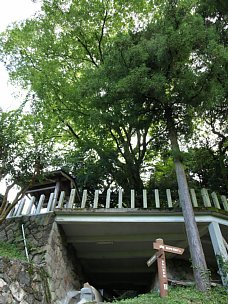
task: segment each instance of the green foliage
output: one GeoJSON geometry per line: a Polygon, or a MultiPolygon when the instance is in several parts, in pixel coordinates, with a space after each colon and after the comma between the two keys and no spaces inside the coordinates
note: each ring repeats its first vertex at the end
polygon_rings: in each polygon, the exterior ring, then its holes
{"type": "Polygon", "coordinates": [[[40,174],[44,169],[54,163],[57,154],[55,151],[54,144],[56,144],[56,140],[58,129],[56,126],[56,131],[51,129],[50,124],[50,119],[39,113],[39,117],[34,113],[23,113],[19,108],[17,111],[5,112],[0,111],[0,134],[1,138],[0,147],[0,180],[7,177],[10,182],[14,182],[22,186],[29,182],[35,171],[40,174]]]}
{"type": "Polygon", "coordinates": [[[0,256],[10,258],[22,260],[26,260],[26,257],[21,253],[23,252],[19,251],[16,245],[7,243],[2,241],[0,241],[0,256]]]}
{"type": "MultiPolygon", "coordinates": [[[[38,115],[35,119],[41,119],[48,127],[42,129],[41,135],[47,134],[55,140],[57,135],[61,138],[61,150],[65,158],[61,156],[63,166],[77,175],[80,187],[99,188],[114,182],[126,189],[143,187],[142,175],[150,170],[150,165],[160,150],[167,149],[167,128],[164,115],[170,107],[178,136],[183,135],[186,144],[194,130],[192,122],[199,111],[201,116],[208,109],[226,99],[227,85],[226,69],[227,53],[224,26],[227,15],[227,7],[222,1],[194,0],[169,1],[141,0],[96,1],[78,0],[43,1],[42,13],[35,18],[10,27],[1,36],[0,47],[1,59],[7,67],[12,79],[34,92],[33,108],[38,115]]],[[[59,157],[55,157],[55,164],[59,164],[59,157]]]]}
{"type": "Polygon", "coordinates": [[[198,291],[193,288],[170,288],[168,297],[164,298],[160,298],[157,292],[156,294],[155,292],[141,295],[135,298],[112,302],[118,304],[151,304],[155,303],[158,304],[162,303],[173,304],[188,304],[193,303],[202,304],[206,302],[212,304],[219,304],[217,303],[226,304],[227,302],[227,291],[223,288],[217,287],[206,293],[198,291]]]}
{"type": "Polygon", "coordinates": [[[216,191],[221,194],[226,194],[227,188],[226,190],[226,185],[224,177],[223,177],[220,165],[220,159],[218,154],[214,151],[208,147],[200,147],[202,148],[189,149],[188,153],[185,154],[185,164],[187,168],[188,173],[191,179],[191,180],[195,180],[198,185],[198,187],[203,188],[208,188],[212,191],[216,191]]]}

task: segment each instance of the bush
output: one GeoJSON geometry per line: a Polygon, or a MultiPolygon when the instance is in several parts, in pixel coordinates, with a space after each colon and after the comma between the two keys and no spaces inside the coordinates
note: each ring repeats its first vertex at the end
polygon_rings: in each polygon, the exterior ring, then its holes
{"type": "Polygon", "coordinates": [[[201,292],[192,287],[193,288],[178,287],[170,288],[168,297],[164,298],[160,298],[159,293],[155,292],[143,294],[135,298],[118,301],[115,301],[112,303],[119,304],[164,304],[162,303],[169,304],[188,304],[192,303],[197,304],[206,304],[204,303],[213,304],[227,304],[228,296],[227,290],[222,287],[217,287],[212,289],[206,293],[201,292]]]}
{"type": "Polygon", "coordinates": [[[16,246],[17,245],[7,243],[5,242],[0,241],[0,256],[7,257],[7,258],[11,258],[15,259],[24,260],[26,259],[24,255],[18,249],[16,246]]]}

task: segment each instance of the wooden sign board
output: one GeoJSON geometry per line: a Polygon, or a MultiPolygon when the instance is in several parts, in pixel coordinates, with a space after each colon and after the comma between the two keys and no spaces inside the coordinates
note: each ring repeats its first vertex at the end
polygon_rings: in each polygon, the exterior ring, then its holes
{"type": "Polygon", "coordinates": [[[161,243],[154,242],[153,244],[153,248],[159,250],[159,249],[163,249],[166,252],[168,252],[181,255],[183,254],[184,250],[183,248],[180,248],[172,246],[160,244],[161,243]]]}
{"type": "Polygon", "coordinates": [[[147,262],[147,266],[149,267],[157,260],[158,256],[157,252],[156,254],[151,257],[147,262]]]}
{"type": "Polygon", "coordinates": [[[147,262],[148,267],[149,267],[157,260],[158,269],[158,273],[160,289],[160,297],[164,297],[168,295],[168,280],[167,276],[166,265],[165,252],[169,252],[177,254],[183,254],[184,250],[183,248],[174,247],[174,246],[165,245],[163,241],[163,239],[156,239],[156,242],[153,243],[153,248],[158,250],[158,252],[151,257],[147,262]]]}

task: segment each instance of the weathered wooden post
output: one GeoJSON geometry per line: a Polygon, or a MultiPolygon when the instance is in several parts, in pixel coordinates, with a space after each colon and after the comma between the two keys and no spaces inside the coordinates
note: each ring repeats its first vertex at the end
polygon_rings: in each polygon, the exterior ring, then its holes
{"type": "Polygon", "coordinates": [[[157,260],[158,269],[158,273],[160,290],[160,296],[165,298],[168,294],[168,280],[167,276],[166,265],[165,252],[168,252],[182,255],[184,251],[184,249],[167,245],[164,244],[163,239],[156,239],[156,240],[153,244],[153,249],[159,250],[147,261],[148,268],[149,267],[157,260]]]}

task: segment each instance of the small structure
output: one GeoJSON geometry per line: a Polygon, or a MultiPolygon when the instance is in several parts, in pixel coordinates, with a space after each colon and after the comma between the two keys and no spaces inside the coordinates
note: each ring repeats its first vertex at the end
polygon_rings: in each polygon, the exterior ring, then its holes
{"type": "Polygon", "coordinates": [[[26,195],[32,196],[36,198],[36,202],[38,202],[41,195],[45,195],[45,199],[42,207],[46,207],[48,202],[48,199],[51,193],[55,194],[54,195],[54,201],[58,201],[60,194],[60,192],[63,191],[65,192],[65,200],[69,199],[71,190],[74,189],[76,190],[76,197],[80,202],[80,198],[77,185],[75,179],[69,174],[62,170],[55,170],[57,171],[48,172],[43,175],[37,182],[26,191],[26,195]]]}

